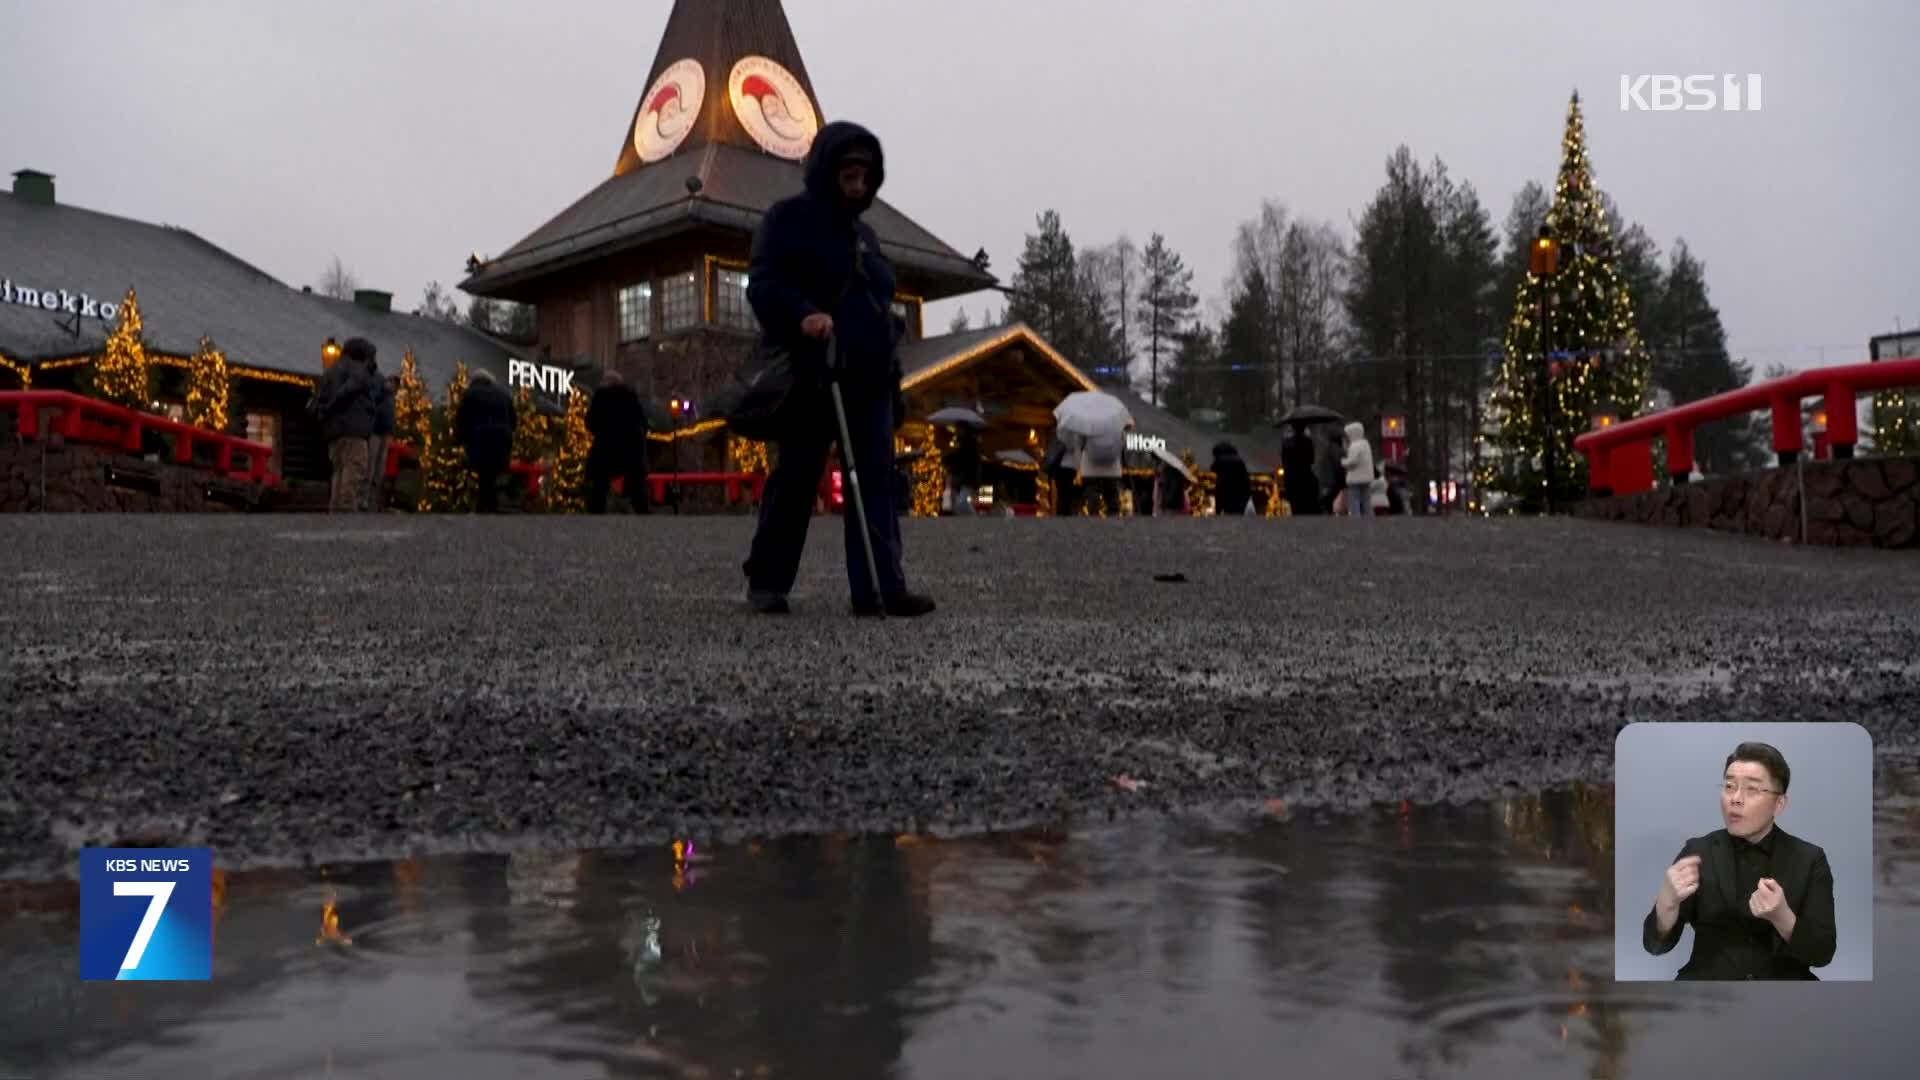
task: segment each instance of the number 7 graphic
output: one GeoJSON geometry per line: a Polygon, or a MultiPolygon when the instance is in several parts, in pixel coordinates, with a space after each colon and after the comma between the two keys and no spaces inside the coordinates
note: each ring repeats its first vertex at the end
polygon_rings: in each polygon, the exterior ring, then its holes
{"type": "Polygon", "coordinates": [[[150,898],[150,902],[119,969],[128,972],[137,969],[175,886],[174,881],[129,882],[116,880],[112,885],[115,896],[145,896],[150,898]]]}

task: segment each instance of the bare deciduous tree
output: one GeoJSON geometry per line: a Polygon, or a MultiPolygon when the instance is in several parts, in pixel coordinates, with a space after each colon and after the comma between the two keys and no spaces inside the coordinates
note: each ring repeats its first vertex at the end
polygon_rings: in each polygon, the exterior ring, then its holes
{"type": "Polygon", "coordinates": [[[315,289],[318,294],[336,299],[349,300],[353,299],[358,286],[357,278],[336,255],[323,273],[315,289]]]}

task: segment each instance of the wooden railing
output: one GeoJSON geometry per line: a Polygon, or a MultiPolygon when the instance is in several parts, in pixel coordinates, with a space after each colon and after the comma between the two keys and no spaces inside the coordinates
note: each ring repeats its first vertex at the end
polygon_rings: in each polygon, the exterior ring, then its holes
{"type": "Polygon", "coordinates": [[[1764,409],[1771,411],[1772,447],[1781,465],[1792,464],[1803,451],[1802,401],[1807,398],[1824,395],[1827,445],[1835,458],[1851,458],[1858,439],[1857,398],[1861,394],[1920,385],[1920,359],[1904,359],[1807,370],[1688,403],[1579,435],[1573,445],[1588,458],[1590,492],[1595,495],[1640,493],[1653,487],[1652,443],[1656,438],[1664,441],[1667,473],[1674,482],[1685,482],[1695,469],[1693,434],[1700,425],[1764,409]]]}
{"type": "MultiPolygon", "coordinates": [[[[724,487],[728,503],[737,502],[748,493],[756,504],[763,497],[766,475],[756,473],[718,472],[680,472],[650,473],[647,478],[650,499],[655,504],[665,503],[667,487],[724,487]]],[[[538,495],[550,470],[546,464],[515,461],[507,469],[523,486],[528,498],[538,495]]],[[[408,444],[395,441],[389,443],[384,470],[387,479],[397,478],[403,460],[418,462],[418,453],[408,444]]],[[[625,495],[623,478],[615,478],[611,486],[613,491],[625,495]]]]}
{"type": "Polygon", "coordinates": [[[174,464],[196,466],[195,447],[205,446],[214,448],[213,470],[224,476],[272,487],[279,485],[279,477],[271,472],[272,448],[264,444],[66,391],[0,391],[0,409],[14,412],[17,433],[25,439],[39,439],[45,434],[56,434],[70,442],[96,446],[136,455],[142,452],[149,431],[172,436],[174,464]],[[244,458],[244,465],[235,463],[236,453],[244,458]]]}

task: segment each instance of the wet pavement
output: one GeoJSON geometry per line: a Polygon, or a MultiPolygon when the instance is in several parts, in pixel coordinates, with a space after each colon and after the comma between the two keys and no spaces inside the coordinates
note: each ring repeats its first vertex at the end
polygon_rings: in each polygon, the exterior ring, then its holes
{"type": "Polygon", "coordinates": [[[1613,906],[1650,903],[1644,883],[1614,891],[1611,789],[1601,786],[1461,805],[1171,815],[1096,826],[949,839],[920,835],[794,837],[603,852],[534,851],[222,874],[217,887],[215,979],[205,984],[81,984],[74,979],[76,921],[70,887],[0,891],[0,1075],[58,1078],[559,1077],[1083,1078],[1094,1077],[1588,1078],[1898,1076],[1912,1070],[1912,1002],[1920,987],[1920,762],[1881,767],[1876,800],[1876,982],[1775,986],[1611,982],[1613,906]]]}
{"type": "Polygon", "coordinates": [[[234,868],[463,850],[582,849],[665,843],[673,837],[1008,828],[1062,821],[1093,825],[1140,810],[1259,805],[1278,796],[1299,807],[1483,800],[1609,776],[1616,730],[1633,720],[1859,720],[1884,750],[1920,747],[1920,566],[1909,553],[1794,548],[1731,537],[1570,521],[959,520],[905,523],[910,575],[944,604],[929,620],[878,623],[848,616],[838,520],[818,520],[790,619],[745,616],[739,569],[751,523],[741,518],[497,518],[8,515],[0,530],[17,568],[0,573],[0,738],[0,878],[71,874],[75,847],[106,842],[209,844],[234,868]]]}

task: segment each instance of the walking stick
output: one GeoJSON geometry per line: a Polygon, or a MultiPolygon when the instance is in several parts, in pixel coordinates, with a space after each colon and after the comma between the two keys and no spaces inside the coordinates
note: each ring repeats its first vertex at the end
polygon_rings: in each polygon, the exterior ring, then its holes
{"type": "Polygon", "coordinates": [[[859,518],[863,552],[874,597],[884,618],[885,598],[882,593],[870,522],[865,513],[864,499],[840,382],[841,366],[836,340],[829,336],[827,345],[829,385],[838,424],[842,463],[847,475],[854,511],[859,518]]]}

